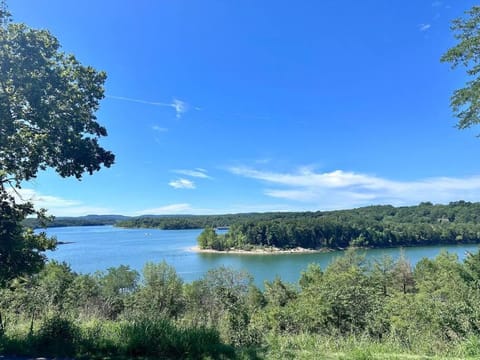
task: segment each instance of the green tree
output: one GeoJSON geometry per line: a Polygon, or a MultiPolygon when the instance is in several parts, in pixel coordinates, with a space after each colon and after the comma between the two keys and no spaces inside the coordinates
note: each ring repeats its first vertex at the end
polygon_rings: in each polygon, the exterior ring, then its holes
{"type": "MultiPolygon", "coordinates": [[[[61,176],[81,179],[84,173],[92,174],[103,166],[110,167],[114,161],[114,155],[100,146],[99,139],[107,134],[106,129],[98,123],[95,114],[104,95],[105,73],[79,63],[75,57],[61,52],[59,42],[49,31],[32,29],[24,24],[11,23],[9,13],[0,12],[3,27],[0,27],[0,285],[16,276],[39,271],[45,260],[43,252],[54,247],[56,243],[43,234],[37,235],[19,225],[26,217],[36,213],[32,203],[21,199],[19,191],[23,182],[35,178],[40,170],[52,168],[61,176]]],[[[45,212],[39,211],[37,215],[42,216],[45,212]]]]}
{"type": "Polygon", "coordinates": [[[295,290],[294,286],[287,283],[282,282],[278,275],[272,282],[265,281],[264,285],[265,287],[264,296],[266,300],[269,305],[282,307],[285,306],[294,299],[296,298],[297,294],[295,290]]]}
{"type": "Polygon", "coordinates": [[[373,299],[375,292],[367,276],[367,269],[364,256],[360,255],[350,249],[343,257],[335,259],[333,263],[327,268],[318,287],[318,294],[317,303],[324,308],[324,317],[329,328],[333,329],[341,333],[350,333],[359,332],[364,329],[373,305],[373,299]]]}
{"type": "Polygon", "coordinates": [[[216,249],[218,244],[218,236],[215,231],[212,227],[206,227],[199,236],[197,240],[198,244],[201,249],[216,249]]]}
{"type": "Polygon", "coordinates": [[[104,299],[102,298],[100,286],[97,279],[90,275],[86,274],[82,275],[77,275],[68,289],[66,295],[66,304],[76,317],[81,315],[87,318],[99,317],[104,314],[102,303],[104,299]]]}
{"type": "Polygon", "coordinates": [[[63,311],[66,306],[66,298],[69,288],[75,279],[76,275],[71,269],[69,265],[64,262],[62,264],[55,261],[49,261],[48,263],[37,276],[37,282],[39,287],[46,296],[42,299],[42,303],[48,308],[52,310],[63,311]]]}
{"type": "Polygon", "coordinates": [[[114,319],[124,310],[125,304],[125,298],[130,294],[135,291],[139,277],[138,272],[125,265],[121,265],[118,267],[114,267],[108,268],[106,273],[97,273],[96,275],[99,286],[102,301],[103,313],[106,317],[114,319]]]}
{"type": "Polygon", "coordinates": [[[454,32],[454,36],[458,43],[447,51],[441,58],[441,62],[450,62],[453,69],[462,64],[466,69],[466,73],[470,78],[465,87],[454,91],[451,101],[451,106],[455,114],[459,120],[457,126],[461,129],[467,128],[480,122],[480,79],[479,75],[480,71],[480,6],[475,6],[465,12],[466,16],[462,18],[455,19],[451,27],[454,32]]]}
{"type": "Polygon", "coordinates": [[[135,292],[133,299],[134,302],[133,307],[137,315],[140,314],[148,316],[173,317],[177,318],[184,309],[183,282],[176,272],[174,268],[163,261],[157,264],[149,262],[146,263],[143,270],[143,281],[144,285],[139,291],[135,292]]]}
{"type": "Polygon", "coordinates": [[[242,271],[236,271],[222,266],[222,267],[210,270],[199,280],[193,282],[185,287],[185,292],[187,313],[186,317],[191,324],[218,328],[221,335],[224,340],[232,344],[239,345],[249,343],[253,338],[248,329],[248,325],[250,320],[250,312],[261,304],[262,300],[258,293],[252,293],[255,291],[252,287],[252,278],[250,274],[242,271]]]}

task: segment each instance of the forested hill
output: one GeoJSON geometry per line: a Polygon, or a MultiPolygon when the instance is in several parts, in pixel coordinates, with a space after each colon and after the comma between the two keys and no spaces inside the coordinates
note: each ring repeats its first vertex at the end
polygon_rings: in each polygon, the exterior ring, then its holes
{"type": "Polygon", "coordinates": [[[120,221],[124,220],[129,218],[127,216],[117,215],[86,215],[88,216],[72,217],[57,217],[43,225],[35,218],[28,218],[23,221],[23,225],[33,228],[37,228],[48,227],[57,227],[80,226],[92,226],[109,225],[113,225],[120,221]]]}
{"type": "Polygon", "coordinates": [[[314,214],[321,214],[319,213],[308,213],[310,212],[300,213],[277,212],[275,213],[248,213],[217,215],[202,215],[160,216],[144,216],[133,218],[118,222],[116,225],[120,227],[131,228],[155,228],[167,230],[196,229],[202,229],[208,227],[218,228],[219,227],[228,227],[233,224],[243,222],[251,222],[255,223],[259,221],[267,221],[283,219],[300,218],[305,218],[314,214]]]}
{"type": "Polygon", "coordinates": [[[197,215],[143,216],[130,218],[126,217],[115,224],[120,227],[133,228],[185,229],[199,229],[207,227],[227,227],[238,223],[251,224],[276,221],[287,221],[308,222],[312,220],[326,219],[350,222],[358,222],[367,221],[395,223],[427,223],[431,224],[446,223],[480,223],[480,203],[474,203],[462,201],[458,201],[445,205],[436,205],[426,202],[416,206],[400,207],[394,207],[390,205],[371,206],[349,210],[306,212],[282,212],[230,214],[222,215],[197,215]]]}
{"type": "Polygon", "coordinates": [[[467,243],[480,242],[480,203],[472,203],[459,201],[444,205],[434,205],[430,203],[422,203],[417,206],[402,207],[384,206],[372,206],[350,210],[303,213],[262,214],[257,217],[253,214],[246,218],[238,218],[230,223],[229,232],[223,235],[219,235],[207,229],[199,238],[199,247],[221,250],[232,248],[247,248],[253,246],[272,246],[283,248],[301,247],[314,249],[321,248],[342,248],[350,246],[367,247],[377,247],[467,243]]]}

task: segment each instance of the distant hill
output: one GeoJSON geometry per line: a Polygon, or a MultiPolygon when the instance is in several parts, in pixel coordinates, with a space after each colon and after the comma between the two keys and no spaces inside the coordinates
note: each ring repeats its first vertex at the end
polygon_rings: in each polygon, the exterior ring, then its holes
{"type": "MultiPolygon", "coordinates": [[[[129,219],[131,217],[120,215],[86,215],[88,216],[72,217],[57,217],[52,221],[47,224],[47,227],[57,227],[80,226],[94,226],[109,225],[113,225],[120,221],[124,221],[129,219]]],[[[42,226],[37,219],[33,218],[27,218],[23,223],[25,226],[33,228],[42,228],[42,226]]]]}

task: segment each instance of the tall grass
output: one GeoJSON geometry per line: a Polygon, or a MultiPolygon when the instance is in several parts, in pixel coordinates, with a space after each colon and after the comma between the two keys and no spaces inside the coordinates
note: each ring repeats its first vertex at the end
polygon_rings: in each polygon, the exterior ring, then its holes
{"type": "Polygon", "coordinates": [[[353,359],[357,360],[370,359],[480,359],[480,337],[472,337],[453,343],[449,346],[438,346],[438,342],[427,335],[419,336],[412,344],[407,345],[394,338],[388,338],[380,340],[375,340],[367,336],[337,336],[306,334],[290,335],[283,335],[271,334],[266,337],[266,359],[273,359],[353,359]]]}
{"type": "Polygon", "coordinates": [[[28,327],[23,324],[13,327],[0,338],[0,349],[1,353],[19,356],[77,357],[78,358],[130,358],[134,357],[160,359],[233,359],[237,356],[233,347],[223,344],[217,331],[213,329],[203,328],[185,328],[177,326],[167,319],[138,319],[131,321],[92,321],[78,323],[60,316],[55,316],[42,321],[33,333],[29,333],[28,327]]]}

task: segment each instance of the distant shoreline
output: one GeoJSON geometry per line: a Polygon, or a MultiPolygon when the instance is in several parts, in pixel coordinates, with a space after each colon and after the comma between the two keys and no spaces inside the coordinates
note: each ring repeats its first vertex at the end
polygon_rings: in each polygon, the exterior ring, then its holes
{"type": "Polygon", "coordinates": [[[295,254],[318,253],[325,253],[335,251],[335,249],[321,248],[323,249],[310,249],[298,247],[289,249],[282,249],[274,247],[256,248],[251,249],[253,250],[233,249],[223,250],[205,249],[201,249],[197,246],[195,246],[188,248],[188,251],[200,253],[225,254],[252,255],[268,255],[291,254],[295,254]]]}

